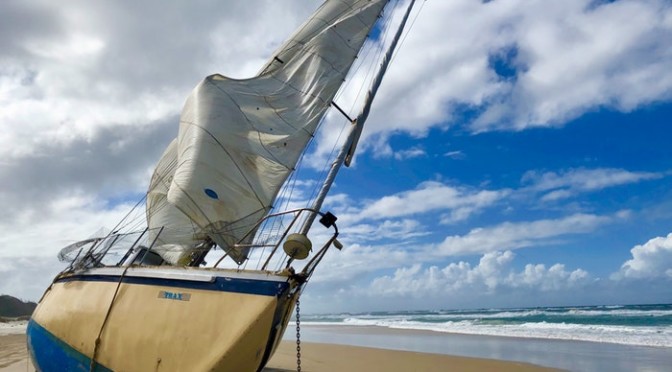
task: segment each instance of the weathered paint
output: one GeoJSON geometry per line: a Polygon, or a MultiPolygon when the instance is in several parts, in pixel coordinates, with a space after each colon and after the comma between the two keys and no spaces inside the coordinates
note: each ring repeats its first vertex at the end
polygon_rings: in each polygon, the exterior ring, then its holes
{"type": "MultiPolygon", "coordinates": [[[[34,361],[34,365],[39,366],[40,371],[45,372],[80,371],[90,371],[90,358],[60,340],[34,321],[30,320],[26,332],[30,355],[34,361]],[[36,354],[35,350],[39,351],[36,354]]],[[[101,372],[107,372],[111,370],[99,364],[94,366],[94,371],[101,372]]]]}
{"type": "MultiPolygon", "coordinates": [[[[150,278],[125,278],[119,283],[119,277],[88,275],[58,279],[45,294],[31,319],[48,333],[75,352],[66,355],[81,355],[91,359],[96,341],[118,285],[118,292],[101,336],[101,341],[96,352],[96,362],[112,370],[125,371],[135,370],[254,371],[269,358],[283,329],[294,302],[285,300],[289,286],[288,282],[268,281],[218,277],[210,282],[199,282],[150,278]]],[[[29,339],[34,353],[34,361],[44,370],[40,353],[47,349],[29,339]]]]}

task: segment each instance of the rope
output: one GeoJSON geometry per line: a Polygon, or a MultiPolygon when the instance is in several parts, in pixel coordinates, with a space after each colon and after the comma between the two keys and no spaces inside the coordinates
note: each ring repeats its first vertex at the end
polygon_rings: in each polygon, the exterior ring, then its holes
{"type": "Polygon", "coordinates": [[[95,368],[96,364],[96,356],[101,339],[102,334],[112,309],[114,302],[116,299],[120,286],[125,275],[127,271],[130,266],[127,266],[122,273],[117,284],[115,291],[102,324],[97,337],[94,344],[94,348],[89,370],[89,372],[93,372],[95,368]]]}

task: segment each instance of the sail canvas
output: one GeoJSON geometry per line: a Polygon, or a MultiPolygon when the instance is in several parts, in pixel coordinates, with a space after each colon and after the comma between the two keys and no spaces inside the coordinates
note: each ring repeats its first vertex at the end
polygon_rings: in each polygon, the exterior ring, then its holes
{"type": "Polygon", "coordinates": [[[150,228],[165,227],[168,235],[170,230],[182,231],[174,242],[186,248],[205,233],[237,262],[242,263],[247,256],[247,247],[235,245],[272,207],[279,190],[293,169],[345,78],[367,36],[388,1],[351,0],[347,1],[329,1],[322,5],[274,55],[255,78],[236,80],[217,74],[209,76],[199,83],[188,98],[181,115],[179,131],[174,151],[167,151],[159,164],[175,164],[156,171],[155,178],[164,181],[152,184],[162,190],[148,194],[157,196],[148,202],[148,223],[150,228]],[[191,238],[184,236],[185,227],[190,229],[191,238]],[[165,191],[165,179],[171,179],[165,191]]]}

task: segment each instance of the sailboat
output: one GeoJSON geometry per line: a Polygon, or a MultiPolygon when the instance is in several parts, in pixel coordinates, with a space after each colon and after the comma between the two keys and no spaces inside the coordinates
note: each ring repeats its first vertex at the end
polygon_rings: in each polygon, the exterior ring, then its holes
{"type": "Polygon", "coordinates": [[[275,53],[254,78],[237,80],[214,73],[200,82],[187,99],[181,114],[177,137],[168,146],[157,164],[144,200],[110,232],[69,245],[59,253],[59,258],[69,263],[46,290],[28,324],[27,341],[31,358],[38,371],[262,371],[279,343],[308,280],[331,247],[342,248],[334,214],[321,211],[322,204],[341,166],[350,164],[371,105],[411,11],[411,0],[381,61],[359,116],[349,120],[348,132],[312,206],[276,212],[279,195],[330,107],[348,115],[333,101],[356,58],[376,26],[389,0],[327,0],[275,53]],[[324,238],[315,246],[308,234],[324,238]],[[253,257],[258,263],[254,270],[246,267],[253,257]],[[214,264],[205,261],[218,252],[214,264]]]}

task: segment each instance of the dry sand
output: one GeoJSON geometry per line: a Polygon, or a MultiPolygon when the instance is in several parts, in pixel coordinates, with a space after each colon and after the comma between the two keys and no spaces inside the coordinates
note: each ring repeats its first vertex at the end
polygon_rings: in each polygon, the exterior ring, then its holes
{"type": "MultiPolygon", "coordinates": [[[[310,343],[302,343],[302,371],[309,372],[350,371],[404,371],[498,371],[537,372],[558,370],[521,363],[459,357],[435,354],[429,354],[338,345],[310,343]]],[[[29,367],[24,333],[0,336],[0,372],[17,372],[34,371],[29,367]]],[[[266,368],[265,372],[283,372],[296,371],[296,345],[292,342],[283,342],[266,368]]]]}
{"type": "Polygon", "coordinates": [[[26,371],[28,361],[26,345],[26,339],[25,334],[13,334],[9,335],[0,335],[0,371],[5,372],[11,372],[26,371]]]}

